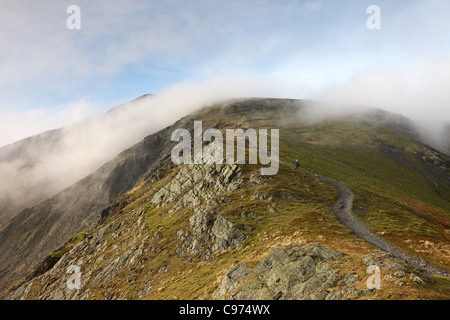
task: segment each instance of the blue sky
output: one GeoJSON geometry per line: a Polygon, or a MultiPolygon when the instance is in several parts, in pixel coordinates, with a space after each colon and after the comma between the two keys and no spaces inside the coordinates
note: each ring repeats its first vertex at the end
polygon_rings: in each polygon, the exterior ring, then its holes
{"type": "Polygon", "coordinates": [[[0,145],[49,129],[72,123],[144,94],[160,92],[180,83],[203,83],[212,78],[245,74],[274,85],[270,95],[298,98],[340,99],[351,102],[372,104],[418,118],[425,112],[430,118],[429,123],[436,119],[450,121],[448,92],[450,64],[450,23],[448,17],[450,2],[446,0],[412,1],[366,1],[362,0],[284,1],[255,0],[233,1],[196,0],[186,1],[43,0],[1,1],[0,8],[0,145]],[[81,30],[69,30],[66,26],[67,6],[77,4],[81,10],[81,30]],[[366,8],[373,3],[381,8],[381,30],[368,30],[366,8]]]}

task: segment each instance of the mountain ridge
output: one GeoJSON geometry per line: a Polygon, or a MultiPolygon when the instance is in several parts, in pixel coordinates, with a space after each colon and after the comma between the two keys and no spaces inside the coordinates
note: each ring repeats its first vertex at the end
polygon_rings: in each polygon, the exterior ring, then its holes
{"type": "Polygon", "coordinates": [[[143,121],[139,123],[136,118],[146,119],[154,95],[148,94],[110,109],[106,112],[65,127],[51,130],[20,140],[0,148],[0,174],[3,178],[0,184],[0,227],[21,210],[33,206],[57,193],[93,172],[124,150],[140,141],[154,130],[143,121]],[[130,128],[126,124],[127,120],[136,125],[130,128]]]}
{"type": "MultiPolygon", "coordinates": [[[[32,266],[37,267],[44,257],[62,246],[70,237],[86,228],[90,229],[102,226],[116,217],[120,217],[124,209],[140,199],[136,192],[146,193],[142,186],[148,184],[147,188],[154,189],[157,184],[168,179],[167,173],[176,169],[169,159],[170,150],[173,145],[169,138],[171,131],[179,127],[192,129],[193,120],[201,118],[205,123],[205,127],[223,128],[234,127],[238,123],[245,127],[272,127],[282,124],[283,128],[291,135],[294,131],[292,125],[295,124],[296,128],[303,128],[304,132],[297,135],[302,138],[296,142],[301,144],[302,148],[329,148],[331,152],[335,148],[334,140],[339,140],[337,136],[331,134],[319,141],[311,140],[316,134],[314,126],[307,124],[300,126],[291,121],[298,116],[295,112],[304,107],[301,101],[276,99],[250,99],[230,102],[207,108],[187,116],[165,129],[146,138],[141,142],[121,153],[118,157],[101,167],[97,172],[97,176],[94,174],[80,181],[80,189],[84,189],[84,183],[89,186],[92,181],[92,189],[87,188],[84,194],[96,197],[102,194],[102,200],[86,198],[85,206],[77,204],[79,212],[93,210],[86,215],[76,218],[73,224],[77,225],[77,220],[85,221],[78,229],[62,230],[60,226],[70,224],[68,220],[58,226],[64,237],[47,247],[43,244],[39,256],[34,256],[32,266]],[[286,114],[291,119],[287,126],[284,122],[280,124],[279,119],[285,119],[286,114]],[[120,181],[125,177],[129,179],[124,182],[120,181]],[[125,200],[128,196],[131,200],[125,200]],[[153,151],[153,156],[149,155],[153,151]],[[137,170],[133,175],[133,170],[137,170]],[[108,176],[111,172],[115,173],[108,176]],[[104,173],[103,179],[101,173],[104,173]],[[306,142],[314,142],[313,144],[306,142]]],[[[19,218],[0,233],[0,243],[4,244],[0,249],[2,261],[6,261],[10,251],[4,249],[5,244],[14,241],[11,235],[14,228],[22,227],[21,237],[34,228],[31,226],[48,213],[49,207],[53,210],[58,209],[57,203],[67,205],[69,198],[84,198],[77,195],[77,191],[70,197],[71,187],[62,192],[60,196],[55,196],[50,199],[41,208],[37,207],[24,210],[19,218]],[[30,222],[29,227],[20,223],[24,221],[30,222]],[[55,201],[55,197],[57,201],[50,206],[51,201],[55,201]],[[33,224],[31,219],[37,219],[33,224]]],[[[17,279],[31,273],[32,267],[25,272],[19,268],[21,272],[12,278],[17,279]]],[[[9,284],[3,280],[8,271],[8,266],[3,265],[2,272],[2,284],[9,284]]],[[[55,218],[60,216],[68,218],[66,213],[57,212],[46,219],[55,218]]],[[[283,157],[293,158],[292,150],[286,148],[283,157]]],[[[347,129],[342,129],[343,134],[341,143],[346,142],[347,129]]],[[[200,222],[212,213],[200,213],[200,222]]],[[[29,253],[20,247],[17,253],[22,252],[22,258],[29,253]]],[[[352,141],[350,133],[348,143],[357,145],[358,141],[352,141]]],[[[320,196],[315,194],[311,201],[319,201],[320,196]],[[318,196],[317,200],[313,199],[318,196]]],[[[69,206],[73,211],[77,206],[76,202],[69,206]]],[[[285,138],[280,142],[293,144],[285,138]]],[[[269,206],[269,211],[276,211],[275,207],[269,206]]],[[[194,230],[199,227],[194,224],[192,228],[194,230]]],[[[325,123],[323,130],[328,130],[325,123]]],[[[18,268],[13,263],[12,268],[18,268]]],[[[254,178],[255,181],[262,178],[254,178]]],[[[166,209],[160,209],[167,213],[166,209]]],[[[50,220],[50,224],[56,223],[50,220]]],[[[440,179],[439,184],[443,183],[440,179]]]]}

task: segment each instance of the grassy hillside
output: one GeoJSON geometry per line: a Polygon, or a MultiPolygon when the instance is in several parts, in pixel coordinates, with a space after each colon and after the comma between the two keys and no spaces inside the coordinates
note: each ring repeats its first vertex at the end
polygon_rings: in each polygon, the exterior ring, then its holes
{"type": "MultiPolygon", "coordinates": [[[[331,210],[337,195],[337,189],[318,178],[315,173],[335,179],[350,188],[355,195],[353,211],[371,230],[406,250],[438,264],[450,267],[450,203],[443,198],[450,198],[448,167],[431,166],[423,160],[424,152],[436,152],[419,143],[410,136],[397,132],[395,127],[388,128],[374,124],[370,121],[338,120],[312,124],[303,120],[297,102],[289,100],[261,100],[257,99],[233,103],[204,110],[188,117],[187,124],[194,120],[203,120],[203,129],[218,128],[225,134],[225,128],[235,128],[237,123],[243,128],[276,128],[280,130],[280,168],[278,174],[271,177],[258,177],[259,166],[242,165],[242,185],[237,191],[216,193],[211,200],[215,203],[215,209],[246,236],[242,249],[235,248],[217,253],[209,260],[192,258],[190,262],[176,253],[179,243],[178,231],[187,228],[194,210],[188,206],[175,211],[176,201],[157,208],[151,201],[156,192],[172,181],[182,168],[169,165],[169,161],[162,162],[157,175],[150,171],[127,193],[116,201],[109,215],[101,225],[70,241],[67,246],[74,249],[66,252],[54,268],[30,282],[28,298],[55,298],[55,289],[63,283],[66,276],[61,270],[71,262],[83,265],[86,276],[86,289],[76,295],[91,299],[209,299],[228,269],[239,262],[246,262],[251,268],[278,245],[304,242],[318,242],[345,254],[345,263],[333,262],[340,276],[353,272],[361,278],[359,286],[363,287],[368,276],[363,261],[364,255],[380,251],[356,236],[338,220],[331,210]],[[301,167],[295,170],[294,159],[299,159],[301,167]],[[439,195],[430,179],[438,183],[439,195]],[[414,168],[424,171],[427,177],[414,168]],[[415,166],[405,165],[405,161],[415,166]]],[[[403,287],[387,281],[383,282],[383,289],[370,297],[379,299],[402,298],[445,299],[449,297],[450,282],[442,277],[423,286],[412,283],[403,287]]]]}
{"type": "MultiPolygon", "coordinates": [[[[330,123],[310,128],[290,127],[282,137],[287,151],[286,156],[291,159],[298,158],[304,167],[308,169],[339,181],[349,187],[357,195],[357,200],[354,204],[354,212],[373,230],[399,245],[440,263],[450,265],[449,237],[450,217],[450,202],[439,196],[432,183],[416,171],[387,155],[380,141],[387,145],[396,147],[405,159],[410,159],[425,170],[424,166],[415,154],[424,148],[420,144],[393,131],[387,132],[371,125],[346,123],[334,124],[330,123]],[[432,242],[433,246],[425,246],[425,241],[432,242]]],[[[440,182],[439,187],[442,194],[449,198],[448,185],[440,182]]],[[[442,182],[445,180],[440,176],[430,172],[436,181],[442,182]]]]}

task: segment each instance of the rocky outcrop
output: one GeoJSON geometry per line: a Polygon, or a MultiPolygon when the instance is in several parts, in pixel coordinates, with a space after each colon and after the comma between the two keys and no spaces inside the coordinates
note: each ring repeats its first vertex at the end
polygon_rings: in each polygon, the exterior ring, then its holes
{"type": "Polygon", "coordinates": [[[248,268],[245,263],[238,263],[230,269],[227,272],[220,285],[215,291],[211,297],[216,298],[222,296],[227,296],[233,294],[240,285],[251,276],[252,270],[248,268]]]}
{"type": "Polygon", "coordinates": [[[188,229],[180,229],[177,233],[178,237],[177,254],[190,261],[194,259],[210,260],[212,254],[235,248],[241,248],[245,237],[239,229],[235,228],[233,224],[223,216],[217,212],[213,198],[218,194],[237,191],[242,186],[242,169],[235,164],[229,165],[196,165],[192,164],[183,166],[170,180],[154,194],[150,201],[157,208],[163,206],[174,204],[169,211],[170,215],[182,208],[193,208],[195,214],[190,217],[188,229]]]}
{"type": "MultiPolygon", "coordinates": [[[[367,287],[365,282],[361,287],[362,280],[355,271],[339,276],[339,271],[332,267],[329,261],[334,261],[345,269],[345,264],[347,260],[342,253],[322,246],[319,243],[280,245],[271,250],[268,255],[253,268],[249,268],[246,263],[240,262],[228,270],[212,296],[217,299],[250,300],[329,300],[366,299],[377,298],[373,288],[367,287]],[[373,291],[374,295],[366,296],[373,291]]],[[[383,252],[378,252],[363,257],[363,265],[379,266],[384,274],[383,282],[396,281],[396,286],[413,285],[425,285],[423,278],[428,276],[419,272],[410,272],[411,267],[401,260],[383,252]]]]}
{"type": "Polygon", "coordinates": [[[240,300],[271,299],[301,300],[310,299],[326,299],[330,294],[329,290],[337,285],[339,279],[337,274],[327,261],[339,259],[343,257],[342,253],[322,246],[316,242],[311,244],[303,244],[283,245],[271,250],[268,256],[257,264],[251,271],[245,263],[240,263],[229,270],[219,286],[213,294],[215,298],[221,297],[240,300]]]}
{"type": "MultiPolygon", "coordinates": [[[[88,299],[91,295],[91,288],[101,286],[116,278],[119,271],[128,270],[143,262],[143,259],[156,255],[164,249],[160,244],[164,236],[159,232],[147,232],[143,207],[127,215],[109,222],[95,232],[84,237],[58,260],[52,268],[43,274],[24,283],[16,289],[9,292],[5,299],[30,299],[30,289],[34,284],[36,288],[32,299],[58,300],[67,299],[79,300],[88,299]],[[80,284],[83,290],[72,290],[67,284],[72,274],[67,272],[71,266],[78,266],[81,272],[80,284]]],[[[106,299],[123,299],[120,292],[112,292],[106,299]]]]}
{"type": "Polygon", "coordinates": [[[183,165],[180,170],[164,185],[154,194],[150,201],[157,208],[163,206],[174,204],[169,210],[170,214],[185,208],[193,208],[194,213],[189,220],[189,226],[185,229],[180,229],[177,233],[178,237],[177,254],[190,261],[194,259],[210,260],[212,254],[235,248],[241,248],[245,237],[239,229],[235,228],[232,223],[214,209],[215,203],[212,199],[218,194],[237,191],[242,186],[242,169],[235,164],[229,165],[221,165],[217,164],[209,165],[191,165],[183,165]]]}
{"type": "Polygon", "coordinates": [[[433,282],[434,280],[430,273],[425,270],[419,269],[417,267],[409,268],[407,264],[402,260],[391,255],[385,252],[378,252],[376,253],[370,254],[364,257],[363,262],[366,266],[373,265],[380,266],[380,270],[383,270],[385,274],[382,280],[388,281],[392,281],[401,286],[405,285],[409,282],[410,283],[416,283],[424,286],[428,282],[433,282]],[[407,269],[412,269],[411,271],[407,269]]]}
{"type": "Polygon", "coordinates": [[[251,187],[259,185],[265,185],[268,183],[263,180],[266,180],[271,179],[271,176],[262,176],[260,172],[256,172],[256,173],[251,174],[249,178],[249,182],[247,186],[250,188],[251,187]]]}
{"type": "Polygon", "coordinates": [[[234,192],[239,189],[242,183],[241,175],[243,170],[235,164],[229,165],[221,165],[217,164],[209,165],[196,165],[192,164],[182,166],[178,173],[166,184],[159,190],[154,195],[151,200],[152,204],[157,207],[163,206],[169,204],[176,203],[170,212],[176,211],[182,208],[189,207],[194,208],[199,206],[205,201],[212,198],[219,193],[230,192],[234,192]]]}
{"type": "MultiPolygon", "coordinates": [[[[139,207],[129,213],[105,218],[103,227],[89,235],[85,236],[56,262],[37,274],[7,295],[5,299],[28,299],[34,282],[38,289],[33,291],[33,298],[42,299],[88,299],[91,294],[90,288],[103,286],[110,281],[116,281],[117,274],[121,272],[131,272],[130,270],[166,250],[164,245],[165,237],[162,232],[148,232],[144,207],[139,207]],[[78,266],[82,272],[81,284],[83,290],[71,290],[66,283],[70,276],[67,271],[71,265],[78,266]]],[[[180,171],[170,178],[168,183],[158,190],[150,200],[153,205],[164,206],[174,203],[181,208],[194,208],[187,211],[193,213],[189,220],[188,226],[178,230],[178,243],[175,249],[176,254],[189,261],[197,259],[209,261],[215,253],[242,247],[246,236],[214,208],[216,204],[213,198],[219,193],[237,191],[242,182],[242,169],[236,165],[197,165],[181,167],[180,171]]],[[[139,295],[146,295],[154,284],[140,283],[139,295]]],[[[119,292],[106,294],[106,299],[121,299],[126,298],[119,292]]],[[[166,265],[162,264],[156,272],[170,272],[166,265]]],[[[172,207],[172,213],[176,210],[172,207]]]]}
{"type": "Polygon", "coordinates": [[[177,250],[177,254],[191,261],[194,258],[209,260],[212,253],[220,252],[234,248],[242,249],[242,243],[246,238],[242,232],[234,226],[231,222],[221,215],[209,205],[195,209],[195,214],[190,218],[189,229],[185,231],[179,229],[178,233],[179,244],[177,250]]]}
{"type": "Polygon", "coordinates": [[[116,157],[102,166],[95,172],[37,205],[22,211],[9,221],[8,225],[0,231],[0,292],[4,289],[33,271],[44,258],[68,241],[72,235],[85,230],[92,230],[102,218],[102,212],[136,185],[139,179],[150,170],[160,167],[164,155],[169,154],[172,146],[169,133],[173,130],[174,125],[148,137],[139,143],[124,151],[116,157]]]}

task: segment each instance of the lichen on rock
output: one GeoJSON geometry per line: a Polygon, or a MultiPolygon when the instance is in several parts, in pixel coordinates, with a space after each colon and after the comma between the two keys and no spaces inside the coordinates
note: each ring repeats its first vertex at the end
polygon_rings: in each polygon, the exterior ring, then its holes
{"type": "Polygon", "coordinates": [[[208,204],[206,207],[201,207],[194,209],[195,214],[190,218],[189,228],[186,230],[179,230],[177,234],[179,242],[177,249],[177,255],[185,258],[190,261],[194,258],[209,260],[211,255],[216,252],[220,252],[234,248],[242,248],[242,242],[246,239],[245,235],[228,220],[217,212],[218,211],[208,204]]]}
{"type": "Polygon", "coordinates": [[[213,294],[213,297],[225,297],[238,300],[243,299],[257,300],[262,299],[284,299],[288,300],[325,299],[330,296],[339,279],[337,274],[327,261],[338,259],[343,257],[342,253],[322,246],[318,243],[282,245],[271,250],[266,258],[262,260],[251,270],[242,262],[229,270],[219,286],[213,294]],[[252,276],[251,280],[245,283],[252,276]]]}
{"type": "Polygon", "coordinates": [[[189,207],[194,208],[199,206],[205,201],[211,199],[218,193],[235,192],[241,187],[242,181],[241,177],[243,169],[235,164],[223,164],[199,165],[191,164],[182,166],[178,173],[166,184],[154,194],[150,202],[157,207],[163,206],[172,203],[176,203],[175,210],[182,208],[189,207]]]}

